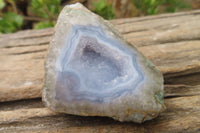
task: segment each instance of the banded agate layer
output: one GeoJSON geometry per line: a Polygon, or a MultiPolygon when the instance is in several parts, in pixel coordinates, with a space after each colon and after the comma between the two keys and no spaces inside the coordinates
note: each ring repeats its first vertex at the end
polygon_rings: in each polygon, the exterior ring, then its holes
{"type": "Polygon", "coordinates": [[[43,90],[43,99],[47,106],[56,112],[62,112],[70,114],[89,116],[108,116],[120,121],[127,121],[142,122],[156,117],[159,113],[165,109],[163,98],[163,77],[160,71],[146,58],[135,48],[127,43],[109,22],[105,21],[100,17],[92,13],[80,4],[73,4],[75,5],[66,6],[60,14],[55,30],[55,34],[52,40],[46,63],[46,71],[45,82],[43,90]]]}
{"type": "Polygon", "coordinates": [[[77,25],[72,27],[72,31],[68,36],[67,42],[64,45],[59,57],[56,62],[56,70],[58,75],[55,88],[56,92],[56,98],[62,100],[87,100],[93,102],[109,102],[122,95],[125,93],[132,93],[133,89],[137,89],[140,83],[144,81],[144,76],[141,71],[138,65],[137,59],[137,55],[130,48],[126,47],[121,43],[115,39],[110,37],[106,35],[101,27],[91,26],[92,25],[84,26],[77,25]]]}

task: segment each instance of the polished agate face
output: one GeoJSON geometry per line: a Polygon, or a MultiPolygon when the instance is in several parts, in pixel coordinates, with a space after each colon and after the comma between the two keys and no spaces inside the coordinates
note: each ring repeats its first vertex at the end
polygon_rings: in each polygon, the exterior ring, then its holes
{"type": "Polygon", "coordinates": [[[94,102],[108,102],[126,93],[130,93],[142,82],[144,78],[142,73],[140,69],[137,64],[136,54],[128,47],[123,46],[120,42],[115,39],[106,36],[101,27],[89,26],[74,26],[72,32],[68,37],[58,58],[56,64],[57,79],[55,88],[56,92],[56,99],[63,101],[67,101],[88,100],[94,102]]]}

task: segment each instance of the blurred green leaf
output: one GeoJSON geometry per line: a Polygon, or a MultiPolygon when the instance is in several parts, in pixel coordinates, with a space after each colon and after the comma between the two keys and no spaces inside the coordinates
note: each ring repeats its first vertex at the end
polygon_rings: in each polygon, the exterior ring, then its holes
{"type": "Polygon", "coordinates": [[[107,1],[105,0],[100,0],[99,2],[95,2],[94,5],[94,12],[106,19],[111,20],[109,19],[114,19],[116,17],[115,12],[115,10],[112,6],[112,4],[107,4],[107,1]]]}
{"type": "Polygon", "coordinates": [[[9,13],[5,13],[0,21],[0,32],[5,33],[11,33],[16,31],[20,29],[21,29],[22,26],[24,21],[22,16],[12,12],[7,12],[9,13]]]}
{"type": "Polygon", "coordinates": [[[0,10],[4,8],[6,4],[5,4],[4,0],[0,0],[0,10]]]}
{"type": "Polygon", "coordinates": [[[51,20],[58,16],[59,12],[60,12],[60,8],[61,0],[32,0],[31,2],[32,8],[33,6],[33,11],[40,16],[44,18],[51,19],[51,20]]]}
{"type": "Polygon", "coordinates": [[[186,1],[178,0],[133,0],[133,1],[136,6],[140,11],[141,13],[145,15],[150,15],[157,14],[161,11],[159,10],[162,5],[162,8],[164,8],[164,11],[169,12],[176,12],[180,9],[187,9],[191,8],[191,5],[185,2],[186,1]]]}
{"type": "Polygon", "coordinates": [[[162,5],[163,1],[164,0],[133,0],[133,1],[136,6],[140,11],[142,13],[146,15],[150,15],[157,14],[159,10],[158,10],[160,5],[162,5]]]}
{"type": "Polygon", "coordinates": [[[34,29],[43,29],[51,27],[54,27],[55,23],[53,22],[41,22],[37,23],[34,27],[34,29]]]}
{"type": "Polygon", "coordinates": [[[181,9],[190,9],[192,6],[190,4],[185,2],[181,0],[165,0],[164,4],[167,5],[165,9],[166,12],[176,12],[181,9]]]}

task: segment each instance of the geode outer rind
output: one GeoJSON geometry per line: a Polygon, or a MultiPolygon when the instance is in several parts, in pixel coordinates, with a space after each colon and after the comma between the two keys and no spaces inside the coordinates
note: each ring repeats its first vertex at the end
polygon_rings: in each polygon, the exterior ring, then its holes
{"type": "Polygon", "coordinates": [[[43,90],[43,99],[48,107],[57,112],[62,112],[70,114],[89,116],[106,116],[111,117],[120,121],[128,121],[141,122],[152,119],[165,109],[163,98],[163,77],[161,72],[146,58],[134,47],[128,44],[114,28],[109,22],[94,14],[78,3],[79,4],[69,5],[64,8],[59,16],[55,29],[55,34],[51,42],[46,62],[46,69],[45,82],[43,90]]]}

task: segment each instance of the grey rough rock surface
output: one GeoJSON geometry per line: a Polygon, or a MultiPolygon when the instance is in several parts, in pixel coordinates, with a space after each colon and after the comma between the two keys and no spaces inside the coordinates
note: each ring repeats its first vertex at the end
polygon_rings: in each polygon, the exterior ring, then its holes
{"type": "Polygon", "coordinates": [[[165,109],[163,98],[164,94],[163,87],[163,77],[161,72],[146,58],[135,48],[127,43],[109,22],[94,14],[78,3],[76,4],[67,6],[64,8],[59,16],[56,27],[55,26],[56,31],[51,43],[46,63],[46,71],[45,82],[43,90],[43,99],[48,107],[56,112],[61,112],[71,114],[87,116],[108,116],[120,121],[132,121],[140,123],[144,121],[157,117],[158,113],[165,109]]]}

